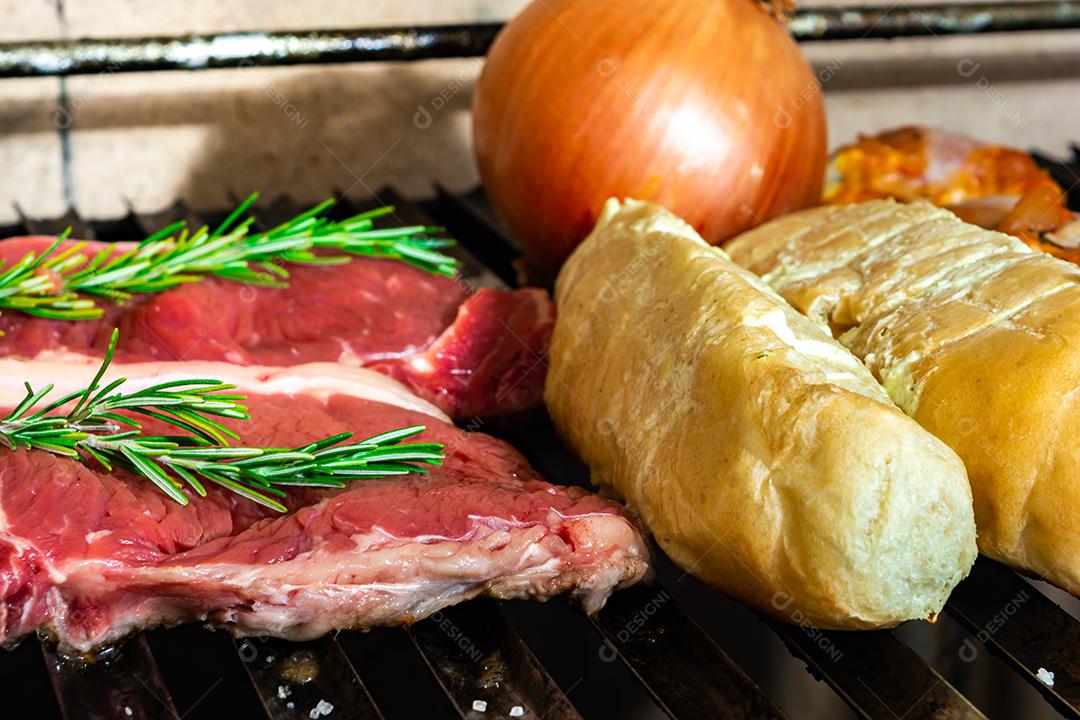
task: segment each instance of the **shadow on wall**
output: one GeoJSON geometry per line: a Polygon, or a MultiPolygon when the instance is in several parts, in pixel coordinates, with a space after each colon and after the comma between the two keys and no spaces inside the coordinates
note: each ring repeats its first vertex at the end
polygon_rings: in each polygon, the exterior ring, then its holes
{"type": "Polygon", "coordinates": [[[353,68],[307,73],[300,77],[272,80],[229,100],[234,110],[217,121],[197,163],[191,167],[182,195],[196,207],[220,205],[223,190],[241,196],[258,189],[266,199],[285,193],[302,202],[317,202],[335,191],[354,198],[371,198],[380,187],[391,185],[410,196],[429,194],[434,180],[462,190],[476,183],[468,112],[477,65],[469,64],[465,72],[433,73],[411,66],[395,66],[359,74],[353,68]]]}
{"type": "MultiPolygon", "coordinates": [[[[125,214],[128,204],[145,213],[160,210],[180,197],[196,208],[219,209],[257,189],[265,202],[284,194],[300,202],[316,202],[337,191],[354,198],[370,198],[378,188],[391,185],[410,196],[429,195],[434,181],[462,191],[478,182],[472,157],[468,111],[479,60],[439,63],[268,68],[233,71],[86,76],[67,79],[67,112],[39,99],[7,104],[1,115],[18,120],[18,133],[48,134],[53,128],[70,139],[68,167],[74,203],[86,217],[105,218],[125,214]]],[[[60,163],[60,152],[48,161],[60,163]]]]}
{"type": "MultiPolygon", "coordinates": [[[[197,208],[220,208],[257,189],[268,199],[285,192],[301,202],[318,201],[338,189],[356,198],[369,197],[374,189],[391,184],[411,196],[428,194],[433,180],[461,191],[478,182],[470,147],[469,106],[480,59],[410,63],[334,65],[193,72],[114,74],[72,77],[65,80],[66,110],[57,110],[58,80],[11,80],[0,82],[0,160],[6,171],[0,178],[0,225],[16,201],[33,216],[59,215],[65,206],[61,158],[66,154],[70,199],[88,216],[106,218],[125,214],[128,202],[141,211],[154,212],[181,196],[197,208]]],[[[856,53],[863,44],[807,44],[829,91],[843,108],[858,110],[856,132],[941,116],[941,112],[914,104],[903,118],[882,118],[845,96],[871,94],[886,88],[929,85],[963,89],[994,113],[1022,109],[1024,120],[1042,111],[1001,104],[1011,96],[1000,94],[998,84],[1052,77],[1075,77],[1077,49],[1052,53],[1034,63],[1027,54],[1007,51],[982,38],[976,55],[968,44],[939,43],[934,54],[900,53],[901,45],[878,44],[882,58],[856,53]],[[998,95],[980,98],[979,82],[998,95]]],[[[962,117],[948,123],[961,133],[969,123],[962,117]]],[[[843,118],[833,118],[841,127],[853,124],[843,118]]],[[[853,131],[836,140],[849,141],[853,131]]]]}

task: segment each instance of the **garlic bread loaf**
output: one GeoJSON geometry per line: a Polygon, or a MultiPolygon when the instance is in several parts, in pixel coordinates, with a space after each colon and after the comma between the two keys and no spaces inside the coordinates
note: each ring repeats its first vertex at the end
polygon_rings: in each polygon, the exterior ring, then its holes
{"type": "Polygon", "coordinates": [[[590,467],[594,481],[615,491],[637,510],[660,545],[681,567],[769,614],[829,628],[876,628],[937,614],[956,583],[966,575],[976,554],[970,492],[962,463],[952,451],[899,411],[863,365],[750,273],[734,265],[722,250],[707,245],[689,226],[660,207],[643,202],[607,203],[595,230],[563,266],[556,287],[558,312],[545,395],[555,425],[590,467]]]}
{"type": "Polygon", "coordinates": [[[885,200],[800,212],[736,237],[726,247],[735,261],[758,274],[803,313],[830,329],[865,363],[904,411],[949,445],[964,459],[972,485],[980,549],[984,554],[1043,577],[1076,594],[1080,594],[1080,445],[1071,434],[1080,422],[1080,267],[1032,250],[1013,237],[968,225],[946,211],[921,202],[905,205],[885,200]]]}

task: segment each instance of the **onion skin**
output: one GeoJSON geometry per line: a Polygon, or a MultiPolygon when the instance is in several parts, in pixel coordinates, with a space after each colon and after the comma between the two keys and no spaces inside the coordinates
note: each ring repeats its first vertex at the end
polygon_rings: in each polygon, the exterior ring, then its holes
{"type": "Polygon", "coordinates": [[[826,160],[826,136],[823,104],[815,76],[783,25],[754,0],[537,0],[516,17],[496,39],[477,85],[474,102],[474,139],[479,169],[492,203],[522,245],[534,279],[549,280],[563,260],[590,231],[606,198],[631,197],[660,203],[692,224],[708,241],[717,244],[772,217],[819,203],[826,160]]]}

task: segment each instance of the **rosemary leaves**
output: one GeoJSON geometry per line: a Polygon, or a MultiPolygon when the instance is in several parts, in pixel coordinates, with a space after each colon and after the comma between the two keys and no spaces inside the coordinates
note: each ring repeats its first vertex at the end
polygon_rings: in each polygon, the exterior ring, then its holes
{"type": "Polygon", "coordinates": [[[36,449],[98,465],[110,471],[117,466],[153,482],[162,491],[179,504],[188,504],[185,487],[204,497],[207,484],[214,484],[280,512],[286,509],[279,499],[285,496],[284,486],[342,487],[349,480],[427,472],[425,467],[441,465],[443,446],[433,443],[401,443],[425,430],[424,425],[399,428],[352,443],[348,432],[296,448],[229,447],[228,442],[238,436],[214,418],[249,419],[243,395],[232,392],[236,387],[214,379],[187,379],[163,383],[132,392],[123,392],[124,377],[102,384],[116,348],[118,332],[114,331],[106,355],[89,386],[50,401],[53,385],[36,390],[25,382],[26,396],[0,422],[0,443],[11,450],[36,449]],[[153,418],[187,433],[180,435],[144,435],[135,414],[153,418]]]}
{"type": "Polygon", "coordinates": [[[252,232],[253,218],[245,215],[258,197],[254,193],[214,230],[204,227],[192,232],[182,221],[166,227],[125,252],[109,246],[90,256],[82,252],[87,243],[64,244],[67,232],[41,255],[28,254],[9,267],[0,266],[0,310],[9,309],[40,317],[68,320],[95,319],[104,314],[95,297],[119,303],[135,294],[160,292],[210,276],[262,286],[282,286],[288,283],[287,264],[325,264],[345,262],[355,255],[394,259],[438,275],[453,276],[457,261],[439,251],[454,242],[437,236],[441,229],[422,225],[375,229],[373,221],[394,211],[392,207],[384,207],[335,222],[324,216],[335,202],[330,199],[266,232],[252,232]]]}
{"type": "Polygon", "coordinates": [[[87,319],[100,316],[101,312],[92,299],[80,297],[70,290],[54,288],[55,278],[64,276],[85,260],[76,254],[77,247],[73,245],[64,250],[59,249],[69,233],[65,232],[40,256],[28,254],[6,269],[0,263],[0,308],[12,309],[40,317],[65,320],[87,319]]]}

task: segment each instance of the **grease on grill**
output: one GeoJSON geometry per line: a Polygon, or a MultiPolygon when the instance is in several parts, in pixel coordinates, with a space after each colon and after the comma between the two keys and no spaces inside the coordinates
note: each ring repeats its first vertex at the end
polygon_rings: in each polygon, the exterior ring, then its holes
{"type": "Polygon", "coordinates": [[[278,674],[282,679],[295,684],[306,684],[318,680],[319,666],[316,656],[308,650],[298,650],[281,661],[277,669],[278,674]]]}
{"type": "Polygon", "coordinates": [[[479,689],[492,690],[500,688],[505,680],[505,667],[498,653],[493,653],[484,658],[479,670],[477,677],[476,684],[479,689]]]}

